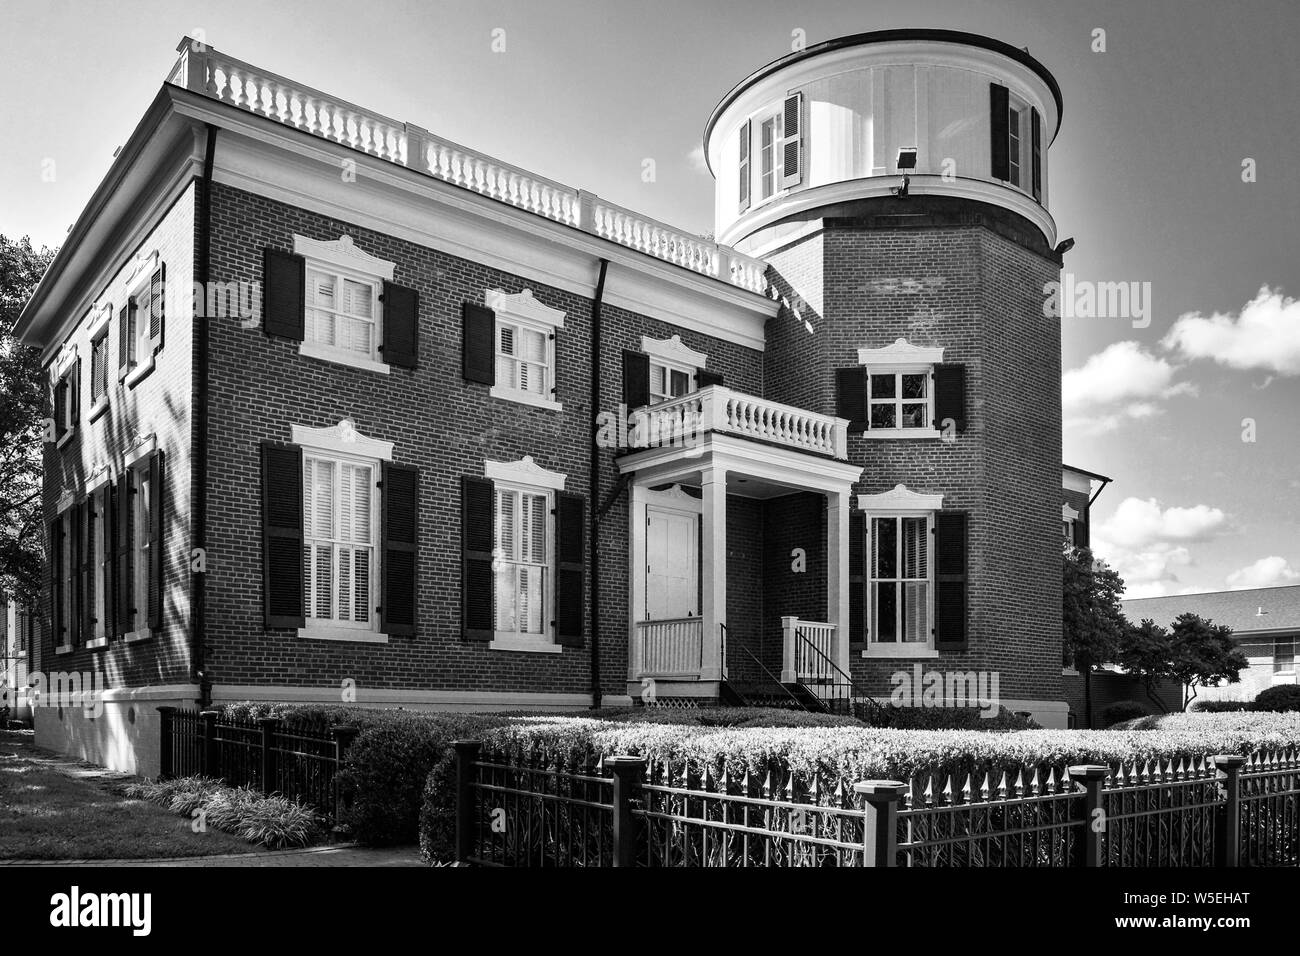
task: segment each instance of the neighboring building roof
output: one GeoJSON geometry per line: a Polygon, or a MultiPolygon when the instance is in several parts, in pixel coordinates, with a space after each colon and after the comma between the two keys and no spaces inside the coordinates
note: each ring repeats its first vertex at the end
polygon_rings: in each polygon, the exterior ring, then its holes
{"type": "Polygon", "coordinates": [[[1063,464],[1063,470],[1077,474],[1089,478],[1109,483],[1114,479],[1103,475],[1065,464],[1063,464]]]}
{"type": "Polygon", "coordinates": [[[1230,626],[1237,633],[1285,630],[1300,630],[1300,585],[1191,594],[1126,600],[1122,602],[1123,611],[1130,621],[1137,623],[1144,619],[1150,619],[1163,626],[1168,626],[1179,614],[1192,612],[1217,624],[1230,626]]]}

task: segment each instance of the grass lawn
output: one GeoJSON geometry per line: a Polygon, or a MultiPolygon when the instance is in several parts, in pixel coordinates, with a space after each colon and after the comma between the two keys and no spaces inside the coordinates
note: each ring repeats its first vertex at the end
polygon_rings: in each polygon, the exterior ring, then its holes
{"type": "Polygon", "coordinates": [[[0,859],[87,859],[185,857],[258,851],[257,847],[236,836],[209,827],[205,833],[192,833],[191,821],[155,805],[120,795],[121,784],[129,778],[87,765],[70,770],[51,755],[34,747],[32,733],[0,731],[0,859]]]}

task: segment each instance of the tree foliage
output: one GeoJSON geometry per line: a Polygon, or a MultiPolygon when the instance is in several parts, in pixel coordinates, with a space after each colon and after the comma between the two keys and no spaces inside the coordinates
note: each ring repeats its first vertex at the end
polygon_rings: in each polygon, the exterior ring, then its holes
{"type": "Polygon", "coordinates": [[[1150,698],[1160,705],[1156,685],[1167,680],[1183,687],[1182,709],[1186,709],[1196,695],[1198,687],[1215,685],[1224,680],[1230,683],[1239,681],[1239,672],[1248,666],[1248,661],[1232,640],[1232,628],[1214,623],[1189,611],[1177,617],[1168,629],[1148,619],[1127,629],[1118,662],[1124,669],[1141,680],[1150,698]]]}

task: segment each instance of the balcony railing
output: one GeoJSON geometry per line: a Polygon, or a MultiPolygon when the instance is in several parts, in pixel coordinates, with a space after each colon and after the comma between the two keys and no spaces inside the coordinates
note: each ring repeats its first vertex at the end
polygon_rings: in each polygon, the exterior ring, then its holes
{"type": "Polygon", "coordinates": [[[683,446],[690,447],[709,432],[731,434],[844,460],[847,455],[847,421],[734,391],[723,386],[709,386],[698,391],[645,408],[640,413],[644,418],[642,430],[631,447],[683,446]]]}
{"type": "Polygon", "coordinates": [[[814,680],[824,675],[824,660],[835,662],[838,658],[836,640],[836,626],[830,623],[803,621],[791,616],[781,617],[783,636],[783,679],[789,682],[814,680]]]}
{"type": "Polygon", "coordinates": [[[637,622],[634,649],[634,676],[639,677],[699,677],[703,661],[703,621],[701,617],[688,617],[678,619],[637,622]]]}
{"type": "Polygon", "coordinates": [[[762,295],[767,291],[766,263],[727,246],[683,231],[602,199],[592,193],[556,182],[440,137],[414,125],[398,121],[243,62],[188,37],[177,47],[180,57],[168,81],[218,101],[422,173],[689,270],[762,295]]]}

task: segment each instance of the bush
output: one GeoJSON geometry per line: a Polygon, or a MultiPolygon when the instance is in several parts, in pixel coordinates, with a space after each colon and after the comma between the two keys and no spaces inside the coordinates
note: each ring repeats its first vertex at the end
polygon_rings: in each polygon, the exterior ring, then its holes
{"type": "Polygon", "coordinates": [[[218,780],[195,776],[164,781],[128,784],[123,791],[128,797],[157,803],[184,817],[194,817],[198,811],[205,823],[217,829],[234,834],[250,842],[274,849],[307,846],[317,841],[323,835],[322,820],[314,809],[279,795],[266,796],[253,789],[230,787],[218,780]]]}
{"type": "Polygon", "coordinates": [[[1300,685],[1290,684],[1280,684],[1268,688],[1260,692],[1253,702],[1252,709],[1256,711],[1269,712],[1300,712],[1300,685]]]}
{"type": "Polygon", "coordinates": [[[1149,715],[1149,710],[1143,703],[1133,700],[1124,700],[1110,704],[1103,708],[1100,714],[1100,720],[1103,727],[1110,727],[1116,724],[1149,715]]]}
{"type": "Polygon", "coordinates": [[[884,728],[924,730],[960,730],[1009,731],[1041,729],[1038,724],[1026,716],[1020,716],[999,705],[997,715],[985,716],[981,709],[969,707],[902,707],[889,705],[867,710],[863,715],[865,722],[871,726],[884,728]]]}
{"type": "Polygon", "coordinates": [[[1189,707],[1189,712],[1196,713],[1222,713],[1246,711],[1251,709],[1251,703],[1246,701],[1226,700],[1195,700],[1189,707]]]}

